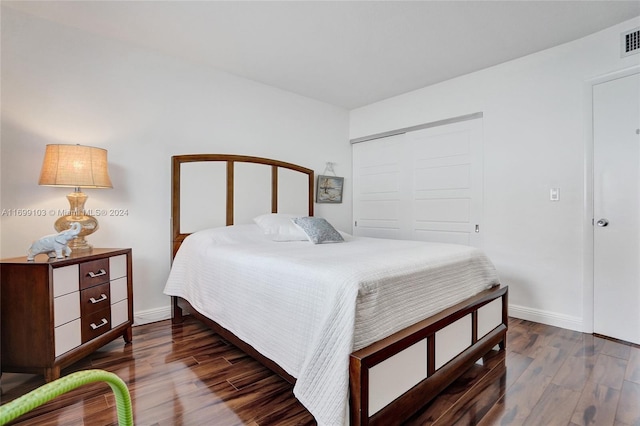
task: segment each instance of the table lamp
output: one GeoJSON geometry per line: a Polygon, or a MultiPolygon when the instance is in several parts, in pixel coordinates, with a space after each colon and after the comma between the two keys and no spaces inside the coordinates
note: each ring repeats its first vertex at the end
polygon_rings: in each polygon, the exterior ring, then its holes
{"type": "Polygon", "coordinates": [[[70,206],[69,214],[61,217],[56,220],[54,227],[59,232],[69,229],[72,222],[79,222],[82,227],[80,234],[68,244],[72,251],[82,252],[91,250],[92,246],[86,242],[85,236],[90,235],[98,229],[98,222],[96,218],[86,213],[84,206],[88,196],[82,192],[80,188],[113,188],[108,172],[107,159],[107,151],[103,149],[89,146],[64,144],[51,144],[46,146],[46,150],[39,181],[39,185],[68,187],[73,187],[75,191],[67,195],[70,206]]]}

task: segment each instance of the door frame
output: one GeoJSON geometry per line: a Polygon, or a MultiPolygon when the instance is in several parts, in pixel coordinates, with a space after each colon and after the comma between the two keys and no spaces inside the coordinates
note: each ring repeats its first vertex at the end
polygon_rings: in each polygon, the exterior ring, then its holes
{"type": "Polygon", "coordinates": [[[593,110],[593,86],[640,73],[640,64],[634,66],[611,72],[591,79],[585,82],[584,86],[585,118],[584,181],[583,236],[583,299],[582,332],[589,333],[594,333],[594,293],[595,289],[594,276],[594,198],[593,194],[594,186],[594,178],[593,174],[594,160],[593,110]]]}

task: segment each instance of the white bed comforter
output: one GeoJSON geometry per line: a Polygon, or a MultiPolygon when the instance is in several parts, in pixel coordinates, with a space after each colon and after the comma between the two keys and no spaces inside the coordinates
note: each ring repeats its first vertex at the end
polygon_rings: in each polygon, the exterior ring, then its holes
{"type": "Polygon", "coordinates": [[[348,393],[348,365],[350,353],[473,295],[498,283],[495,268],[482,252],[472,247],[411,241],[387,240],[346,236],[344,243],[314,245],[308,242],[273,242],[263,236],[256,225],[238,225],[196,232],[185,240],[175,258],[164,292],[168,295],[184,297],[196,309],[235,334],[297,378],[293,393],[312,414],[320,425],[339,425],[343,423],[348,393]]]}

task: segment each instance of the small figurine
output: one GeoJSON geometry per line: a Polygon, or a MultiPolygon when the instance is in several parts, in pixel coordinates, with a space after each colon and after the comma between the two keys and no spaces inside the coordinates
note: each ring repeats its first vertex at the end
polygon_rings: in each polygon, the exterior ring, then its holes
{"type": "Polygon", "coordinates": [[[55,257],[59,259],[70,256],[72,251],[68,246],[68,242],[78,236],[82,229],[80,222],[72,222],[70,228],[57,234],[47,235],[33,242],[33,243],[27,252],[27,261],[33,261],[35,256],[42,253],[46,253],[51,258],[55,257]]]}

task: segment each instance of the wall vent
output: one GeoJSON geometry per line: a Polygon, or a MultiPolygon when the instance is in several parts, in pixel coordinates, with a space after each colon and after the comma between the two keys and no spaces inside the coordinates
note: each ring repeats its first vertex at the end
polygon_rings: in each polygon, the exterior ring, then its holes
{"type": "Polygon", "coordinates": [[[621,34],[621,56],[623,57],[631,55],[631,54],[640,53],[640,27],[634,29],[621,34]]]}

